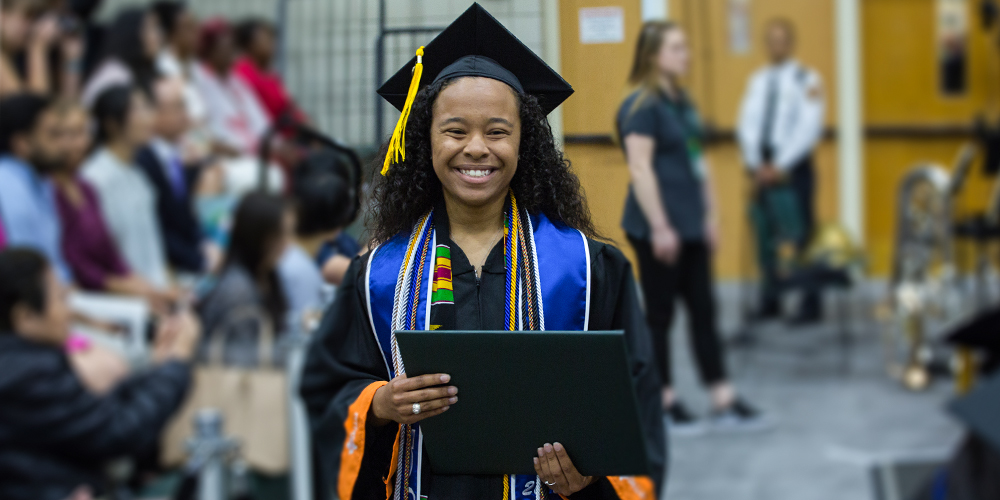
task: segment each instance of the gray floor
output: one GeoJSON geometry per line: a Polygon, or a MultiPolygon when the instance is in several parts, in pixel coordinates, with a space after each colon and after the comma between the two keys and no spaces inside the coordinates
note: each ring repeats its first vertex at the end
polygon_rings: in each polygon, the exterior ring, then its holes
{"type": "MultiPolygon", "coordinates": [[[[866,500],[875,498],[868,470],[874,463],[901,458],[937,458],[946,456],[961,435],[957,424],[944,413],[942,406],[954,392],[950,383],[942,380],[923,393],[909,393],[884,375],[878,325],[861,313],[863,299],[858,298],[852,345],[846,358],[834,323],[794,331],[776,322],[758,328],[756,346],[747,350],[730,348],[728,356],[731,375],[739,390],[755,405],[767,411],[777,424],[775,430],[759,435],[714,435],[673,439],[666,498],[670,500],[866,500]]],[[[698,383],[691,361],[684,322],[679,321],[673,333],[676,387],[688,406],[702,413],[708,410],[708,400],[698,383]]],[[[719,289],[722,328],[726,336],[735,331],[739,323],[737,286],[721,285],[719,289]]]]}

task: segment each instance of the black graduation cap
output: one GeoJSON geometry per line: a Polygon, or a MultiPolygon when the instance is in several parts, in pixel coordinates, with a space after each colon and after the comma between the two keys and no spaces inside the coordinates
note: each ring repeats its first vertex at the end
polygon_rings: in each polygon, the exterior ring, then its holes
{"type": "MultiPolygon", "coordinates": [[[[573,93],[572,87],[560,76],[481,6],[475,3],[423,48],[423,74],[420,86],[445,78],[464,76],[476,76],[492,78],[506,83],[515,89],[536,96],[546,115],[553,110],[573,93]]],[[[378,89],[377,93],[398,109],[403,110],[417,58],[414,57],[378,89]]]]}
{"type": "Polygon", "coordinates": [[[983,371],[988,373],[1000,369],[1000,307],[995,307],[979,314],[957,325],[947,336],[947,342],[982,351],[987,355],[984,361],[983,371]]]}
{"type": "Polygon", "coordinates": [[[996,452],[1000,454],[1000,373],[996,373],[978,383],[970,393],[952,402],[949,406],[951,413],[962,422],[964,426],[991,446],[996,452]]]}
{"type": "Polygon", "coordinates": [[[517,91],[535,96],[546,115],[574,93],[572,87],[558,74],[477,3],[476,2],[428,44],[417,51],[417,56],[412,59],[378,89],[377,93],[402,112],[392,137],[383,170],[383,176],[391,163],[406,155],[403,146],[406,122],[413,99],[420,88],[441,79],[465,76],[487,77],[506,83],[517,91]]]}

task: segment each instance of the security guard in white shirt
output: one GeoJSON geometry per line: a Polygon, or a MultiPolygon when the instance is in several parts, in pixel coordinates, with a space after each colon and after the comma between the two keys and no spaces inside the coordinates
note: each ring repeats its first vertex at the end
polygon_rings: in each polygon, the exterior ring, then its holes
{"type": "MultiPolygon", "coordinates": [[[[784,19],[773,19],[766,25],[765,40],[771,63],[751,76],[741,107],[738,122],[738,136],[744,160],[757,188],[753,210],[758,208],[765,196],[787,192],[791,202],[783,205],[770,204],[771,215],[780,221],[793,221],[795,229],[795,243],[799,251],[803,250],[811,235],[814,223],[813,204],[815,188],[815,175],[812,155],[817,143],[821,139],[824,119],[824,107],[820,75],[792,59],[794,32],[792,24],[784,19]],[[783,207],[779,212],[775,214],[775,206],[783,207]]],[[[781,315],[777,281],[777,244],[758,244],[763,278],[763,296],[757,316],[762,319],[781,315]]],[[[819,295],[807,294],[803,299],[795,323],[806,323],[818,320],[821,315],[819,295]]],[[[755,222],[758,239],[776,238],[772,227],[769,231],[755,222]]]]}

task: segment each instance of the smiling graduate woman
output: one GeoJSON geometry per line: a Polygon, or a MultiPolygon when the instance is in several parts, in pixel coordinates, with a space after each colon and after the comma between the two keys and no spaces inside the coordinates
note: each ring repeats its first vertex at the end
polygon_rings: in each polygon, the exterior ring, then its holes
{"type": "MultiPolygon", "coordinates": [[[[659,382],[630,264],[616,248],[598,240],[577,178],[555,144],[545,116],[573,92],[567,83],[478,5],[473,5],[382,87],[379,93],[403,112],[376,184],[369,228],[374,238],[373,250],[355,260],[310,349],[301,389],[312,420],[314,447],[321,457],[323,477],[342,499],[537,499],[541,498],[654,499],[662,482],[665,460],[665,439],[659,401],[659,382]],[[534,465],[535,475],[441,475],[433,473],[424,454],[420,423],[461,404],[461,387],[451,386],[448,373],[407,377],[392,331],[403,330],[624,330],[653,477],[595,477],[582,475],[572,463],[573,451],[556,442],[538,443],[537,454],[523,458],[534,465]]],[[[525,377],[546,377],[544,368],[525,377]]]]}

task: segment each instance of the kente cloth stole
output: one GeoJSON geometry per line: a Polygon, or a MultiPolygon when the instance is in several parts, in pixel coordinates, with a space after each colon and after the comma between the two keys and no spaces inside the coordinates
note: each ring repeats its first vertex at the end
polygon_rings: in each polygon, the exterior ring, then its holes
{"type": "MultiPolygon", "coordinates": [[[[504,216],[505,296],[505,330],[587,330],[589,321],[590,279],[590,257],[587,239],[580,231],[550,220],[542,214],[529,215],[519,207],[512,192],[505,205],[504,216]]],[[[447,216],[443,207],[439,206],[426,214],[415,224],[410,234],[400,234],[376,248],[370,255],[365,278],[371,326],[383,355],[390,378],[405,373],[404,361],[399,352],[394,333],[400,330],[454,330],[456,323],[451,267],[451,255],[447,216]]],[[[423,437],[418,424],[400,425],[398,455],[393,458],[395,482],[393,500],[420,499],[423,456],[423,437]]],[[[508,500],[540,500],[548,494],[536,476],[506,475],[503,491],[496,494],[508,500]]]]}

